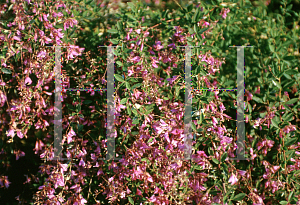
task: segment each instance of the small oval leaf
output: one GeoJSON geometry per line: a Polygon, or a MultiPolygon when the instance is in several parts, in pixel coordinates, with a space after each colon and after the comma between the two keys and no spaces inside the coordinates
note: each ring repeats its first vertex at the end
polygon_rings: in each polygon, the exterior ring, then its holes
{"type": "Polygon", "coordinates": [[[111,29],[106,31],[109,33],[118,33],[118,30],[114,29],[111,29]]]}
{"type": "Polygon", "coordinates": [[[121,82],[124,82],[124,80],[121,75],[116,74],[114,75],[117,80],[121,82]]]}
{"type": "Polygon", "coordinates": [[[296,103],[296,102],[300,100],[298,98],[294,98],[290,100],[285,103],[287,105],[296,103]]]}
{"type": "Polygon", "coordinates": [[[239,193],[241,194],[237,194],[232,200],[236,201],[240,201],[247,195],[244,193],[239,193]]]}

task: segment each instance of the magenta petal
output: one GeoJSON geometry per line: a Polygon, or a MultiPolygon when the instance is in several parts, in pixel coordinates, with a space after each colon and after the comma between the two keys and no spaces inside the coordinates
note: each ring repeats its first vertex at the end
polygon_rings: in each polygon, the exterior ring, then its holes
{"type": "Polygon", "coordinates": [[[17,131],[17,135],[21,140],[24,136],[23,133],[21,131],[17,131]]]}
{"type": "Polygon", "coordinates": [[[28,84],[28,85],[32,84],[32,79],[31,81],[30,77],[26,77],[25,80],[25,84],[29,83],[28,84]]]}

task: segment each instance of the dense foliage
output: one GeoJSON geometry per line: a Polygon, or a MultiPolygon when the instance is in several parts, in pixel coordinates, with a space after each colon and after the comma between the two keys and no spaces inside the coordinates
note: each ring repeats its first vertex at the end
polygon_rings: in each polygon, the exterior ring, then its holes
{"type": "Polygon", "coordinates": [[[193,1],[141,1],[135,2],[80,0],[40,0],[30,1],[8,0],[0,5],[0,52],[1,64],[0,95],[1,133],[0,198],[1,204],[50,204],[255,204],[300,204],[300,191],[299,78],[299,1],[288,0],[259,2],[237,1],[223,2],[219,0],[201,2],[193,1]],[[107,49],[99,46],[119,45],[115,50],[115,128],[116,156],[123,160],[96,160],[106,156],[106,91],[62,91],[64,156],[70,159],[62,161],[49,160],[54,154],[53,146],[54,122],[54,49],[54,45],[67,46],[62,48],[62,87],[67,88],[106,88],[107,49]],[[245,116],[246,156],[250,160],[231,160],[236,154],[236,92],[227,90],[193,91],[193,114],[192,127],[194,136],[192,156],[200,159],[187,161],[174,159],[183,157],[184,153],[185,49],[185,45],[200,46],[192,48],[192,85],[194,89],[211,88],[237,88],[237,49],[229,46],[254,46],[245,48],[245,116]]]}

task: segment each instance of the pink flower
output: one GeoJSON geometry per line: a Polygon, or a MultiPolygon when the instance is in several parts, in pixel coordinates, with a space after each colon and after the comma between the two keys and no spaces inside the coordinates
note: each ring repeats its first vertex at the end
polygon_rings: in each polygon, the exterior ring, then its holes
{"type": "Polygon", "coordinates": [[[137,29],[136,31],[135,29],[136,33],[140,34],[141,33],[141,29],[137,29]]]}
{"type": "Polygon", "coordinates": [[[253,126],[255,128],[257,128],[260,124],[262,119],[258,118],[255,122],[253,126]]]}
{"type": "Polygon", "coordinates": [[[21,131],[17,131],[17,135],[21,140],[24,136],[23,133],[21,131]]]}
{"type": "Polygon", "coordinates": [[[76,193],[78,193],[82,190],[81,189],[80,185],[76,184],[71,187],[70,188],[70,189],[74,189],[76,193]]]}
{"type": "Polygon", "coordinates": [[[164,135],[164,136],[168,143],[170,143],[169,134],[166,132],[164,135]]]}
{"type": "Polygon", "coordinates": [[[46,52],[44,51],[40,51],[37,56],[39,58],[45,58],[46,56],[46,52]]]}
{"type": "Polygon", "coordinates": [[[44,21],[48,21],[47,16],[48,18],[49,14],[45,15],[47,14],[43,14],[43,17],[44,21]]]}
{"type": "Polygon", "coordinates": [[[204,22],[203,25],[207,27],[208,26],[211,24],[208,22],[204,22]]]}
{"type": "Polygon", "coordinates": [[[218,122],[216,118],[214,117],[212,117],[212,121],[215,126],[218,122]]]}
{"type": "Polygon", "coordinates": [[[233,185],[237,183],[238,181],[237,177],[233,174],[232,174],[229,180],[229,184],[230,182],[232,186],[233,185]]]}
{"type": "Polygon", "coordinates": [[[13,39],[19,41],[21,41],[20,37],[16,36],[14,36],[13,39]]]}
{"type": "Polygon", "coordinates": [[[152,65],[154,68],[158,68],[158,65],[156,63],[160,62],[156,60],[154,60],[152,61],[152,65]]]}
{"type": "Polygon", "coordinates": [[[70,27],[72,27],[78,23],[79,22],[75,19],[67,19],[64,24],[64,28],[65,32],[67,28],[68,29],[70,27]]]}
{"type": "Polygon", "coordinates": [[[239,170],[238,173],[243,176],[245,176],[245,175],[247,172],[243,170],[239,170]]]}
{"type": "Polygon", "coordinates": [[[63,172],[67,171],[68,165],[69,164],[60,164],[61,173],[63,174],[63,172]]]}
{"type": "Polygon", "coordinates": [[[225,19],[227,17],[227,13],[231,12],[230,11],[230,9],[228,8],[222,8],[222,10],[220,14],[221,16],[222,14],[222,18],[225,19]]]}
{"type": "Polygon", "coordinates": [[[14,153],[16,156],[16,161],[17,159],[18,161],[19,157],[25,156],[25,153],[23,151],[19,150],[18,151],[14,151],[14,153]]]}
{"type": "Polygon", "coordinates": [[[7,98],[3,91],[1,89],[0,92],[0,107],[3,107],[7,99],[7,98]]]}
{"type": "Polygon", "coordinates": [[[253,154],[253,148],[250,148],[250,152],[251,158],[252,160],[256,158],[254,157],[257,157],[257,154],[253,154]]]}
{"type": "Polygon", "coordinates": [[[136,194],[140,196],[142,196],[142,191],[141,193],[140,189],[137,188],[137,190],[136,194]]]}
{"type": "MultiPolygon", "coordinates": [[[[64,187],[65,186],[64,177],[61,175],[56,175],[55,177],[54,186],[55,190],[58,186],[64,187]]],[[[54,198],[54,193],[52,193],[53,195],[54,198]]]]}
{"type": "Polygon", "coordinates": [[[28,84],[28,85],[32,84],[32,81],[28,75],[25,79],[25,84],[29,83],[28,84]]]}
{"type": "Polygon", "coordinates": [[[137,99],[138,100],[139,99],[141,94],[143,93],[141,92],[136,89],[134,89],[134,94],[133,94],[136,100],[137,99]]]}
{"type": "Polygon", "coordinates": [[[39,141],[36,141],[35,146],[35,153],[36,155],[38,151],[41,150],[43,149],[41,148],[45,145],[44,144],[41,140],[37,140],[39,141]]]}
{"type": "Polygon", "coordinates": [[[67,143],[69,144],[73,141],[72,137],[75,136],[76,136],[76,134],[72,128],[71,128],[68,134],[67,135],[67,143]]]}
{"type": "Polygon", "coordinates": [[[84,167],[85,166],[85,162],[81,159],[79,163],[79,166],[83,166],[84,167]]]}
{"type": "Polygon", "coordinates": [[[154,194],[149,198],[147,199],[151,202],[155,202],[156,200],[156,198],[154,194]]]}
{"type": "Polygon", "coordinates": [[[135,64],[139,62],[141,58],[139,57],[141,56],[136,56],[132,58],[129,60],[135,64]]]}
{"type": "Polygon", "coordinates": [[[9,136],[14,137],[15,133],[13,129],[11,129],[7,132],[7,136],[9,136]]]}
{"type": "Polygon", "coordinates": [[[156,51],[158,51],[162,49],[163,48],[165,47],[161,45],[161,41],[156,41],[155,45],[153,46],[156,51]]]}
{"type": "Polygon", "coordinates": [[[271,169],[272,174],[273,173],[277,172],[280,168],[280,166],[273,166],[271,169]]]}
{"type": "Polygon", "coordinates": [[[85,48],[79,48],[79,46],[69,46],[68,49],[68,59],[72,58],[70,59],[72,59],[77,56],[81,55],[81,51],[82,53],[85,48]]]}
{"type": "Polygon", "coordinates": [[[5,186],[7,189],[9,186],[9,185],[11,182],[10,183],[7,176],[4,176],[4,180],[2,176],[2,178],[0,178],[0,185],[1,187],[5,186]],[[3,183],[4,181],[4,185],[3,183]]]}
{"type": "Polygon", "coordinates": [[[170,44],[167,46],[174,48],[172,49],[176,49],[176,45],[173,43],[171,44],[170,44]]]}

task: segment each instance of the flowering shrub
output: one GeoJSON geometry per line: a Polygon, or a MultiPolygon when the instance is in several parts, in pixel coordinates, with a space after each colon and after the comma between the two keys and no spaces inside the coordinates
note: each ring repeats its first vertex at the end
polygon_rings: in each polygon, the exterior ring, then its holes
{"type": "Polygon", "coordinates": [[[1,4],[1,27],[0,34],[1,54],[1,86],[0,97],[2,132],[0,186],[3,191],[0,195],[2,203],[11,203],[12,198],[24,204],[235,204],[300,204],[299,169],[300,165],[299,116],[299,50],[299,25],[295,22],[292,30],[286,27],[285,22],[288,15],[299,21],[299,14],[292,10],[291,1],[282,1],[281,11],[273,13],[266,7],[250,8],[250,2],[190,2],[186,7],[175,1],[176,9],[156,9],[163,2],[157,1],[131,2],[71,1],[11,1],[1,4]],[[118,45],[115,49],[115,128],[116,156],[122,160],[97,160],[107,155],[106,122],[106,90],[62,91],[62,103],[63,153],[69,160],[46,160],[54,157],[54,99],[54,49],[46,46],[69,46],[62,49],[62,88],[90,88],[105,89],[107,82],[107,50],[98,46],[118,45]],[[237,101],[235,92],[218,90],[210,91],[198,91],[202,88],[234,88],[236,80],[236,53],[232,45],[255,46],[245,49],[245,134],[246,160],[231,160],[238,150],[235,127],[237,101]],[[196,46],[192,50],[192,77],[193,95],[193,118],[191,122],[194,136],[192,157],[197,158],[189,161],[175,159],[184,157],[184,101],[185,49],[185,45],[196,46]],[[23,160],[25,166],[35,167],[18,173],[22,187],[28,191],[13,192],[15,174],[11,171],[23,160]]]}

